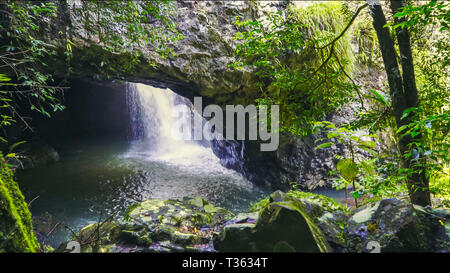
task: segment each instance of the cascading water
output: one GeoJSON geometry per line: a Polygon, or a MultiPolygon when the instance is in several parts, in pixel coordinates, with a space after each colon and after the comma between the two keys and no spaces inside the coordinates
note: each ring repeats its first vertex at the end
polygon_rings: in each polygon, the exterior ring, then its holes
{"type": "MultiPolygon", "coordinates": [[[[161,89],[141,84],[129,83],[127,90],[127,96],[131,119],[131,135],[133,139],[129,149],[122,157],[133,161],[134,167],[139,164],[144,168],[151,168],[156,164],[161,175],[155,180],[155,175],[144,178],[143,185],[150,193],[150,197],[169,199],[187,196],[200,196],[217,205],[221,205],[233,210],[241,208],[243,204],[262,195],[263,191],[257,188],[236,171],[223,167],[220,163],[220,159],[212,152],[211,143],[182,138],[182,131],[174,130],[176,122],[186,125],[193,120],[193,115],[200,115],[193,110],[193,104],[187,99],[180,96],[168,89],[161,89]],[[188,113],[174,118],[174,108],[182,104],[188,113]]],[[[189,125],[183,128],[191,128],[189,125]]]]}
{"type": "Polygon", "coordinates": [[[199,114],[193,110],[193,106],[189,100],[180,96],[168,89],[161,89],[141,84],[135,84],[133,83],[128,85],[128,102],[130,109],[130,114],[132,119],[131,130],[131,134],[134,139],[130,150],[126,156],[133,157],[139,157],[148,160],[160,161],[180,167],[191,171],[215,173],[224,173],[235,174],[234,171],[229,170],[220,165],[220,159],[215,156],[208,142],[200,142],[189,139],[184,139],[181,131],[176,130],[177,117],[173,117],[174,107],[180,104],[186,106],[182,109],[188,109],[189,113],[179,116],[183,119],[177,122],[184,124],[191,123],[191,116],[199,114]]]}

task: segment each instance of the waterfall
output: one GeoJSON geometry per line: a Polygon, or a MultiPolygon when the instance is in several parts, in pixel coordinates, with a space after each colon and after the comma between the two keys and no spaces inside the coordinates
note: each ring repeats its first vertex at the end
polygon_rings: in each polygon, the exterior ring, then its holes
{"type": "Polygon", "coordinates": [[[229,170],[220,165],[220,159],[215,156],[208,143],[195,141],[191,139],[183,139],[181,131],[174,130],[176,122],[186,125],[185,129],[190,127],[188,123],[191,122],[193,115],[199,115],[193,109],[192,103],[187,99],[178,95],[169,89],[162,89],[142,84],[128,83],[127,97],[131,119],[131,135],[133,139],[131,148],[126,156],[142,158],[146,160],[161,161],[170,164],[176,165],[182,168],[187,168],[203,172],[231,172],[229,170]],[[173,108],[182,104],[190,112],[180,117],[173,117],[173,108]]]}

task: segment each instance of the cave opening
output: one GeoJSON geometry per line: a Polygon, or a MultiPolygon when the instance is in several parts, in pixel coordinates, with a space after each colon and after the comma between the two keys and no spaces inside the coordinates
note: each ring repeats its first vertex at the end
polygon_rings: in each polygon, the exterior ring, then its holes
{"type": "Polygon", "coordinates": [[[224,167],[224,162],[239,160],[232,154],[219,154],[216,142],[180,141],[170,139],[169,132],[173,122],[170,116],[170,110],[178,104],[185,104],[192,108],[190,100],[167,89],[136,83],[114,83],[102,84],[80,81],[71,83],[71,90],[64,95],[66,110],[57,114],[51,119],[40,117],[34,119],[35,131],[33,141],[44,142],[58,151],[59,159],[55,162],[45,162],[32,168],[17,171],[17,180],[27,200],[34,200],[30,206],[36,225],[38,239],[54,247],[70,238],[70,232],[63,229],[53,232],[49,239],[44,234],[48,232],[47,228],[58,221],[77,229],[112,215],[119,218],[124,215],[115,213],[125,211],[131,204],[152,198],[171,199],[199,196],[215,205],[220,206],[235,212],[245,211],[255,201],[267,195],[268,191],[256,186],[235,170],[224,167]]]}

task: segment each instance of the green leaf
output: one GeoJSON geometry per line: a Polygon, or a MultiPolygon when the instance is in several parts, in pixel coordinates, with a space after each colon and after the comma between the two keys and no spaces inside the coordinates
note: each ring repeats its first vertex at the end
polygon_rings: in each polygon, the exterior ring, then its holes
{"type": "Polygon", "coordinates": [[[372,164],[366,161],[362,161],[361,163],[360,161],[361,166],[366,173],[370,175],[376,175],[376,171],[372,164]]]}
{"type": "Polygon", "coordinates": [[[329,143],[325,143],[320,145],[315,148],[315,150],[325,148],[327,148],[333,145],[335,143],[331,142],[327,142],[329,143]]]}
{"type": "Polygon", "coordinates": [[[338,162],[337,166],[336,166],[342,177],[348,182],[352,182],[356,177],[358,173],[358,168],[355,162],[354,162],[350,159],[343,159],[338,162]]]}
{"type": "Polygon", "coordinates": [[[0,74],[0,81],[11,81],[11,78],[8,77],[3,74],[0,74]]]}
{"type": "Polygon", "coordinates": [[[359,141],[359,144],[366,147],[374,149],[376,148],[376,143],[373,141],[359,141]]]}
{"type": "Polygon", "coordinates": [[[405,125],[404,125],[397,129],[396,134],[398,134],[408,128],[410,126],[407,124],[405,125]]]}
{"type": "Polygon", "coordinates": [[[410,107],[403,111],[403,114],[401,118],[402,119],[406,118],[410,113],[417,110],[417,107],[410,107]]]}
{"type": "Polygon", "coordinates": [[[11,151],[18,146],[22,144],[28,142],[26,141],[21,141],[13,144],[9,147],[9,151],[11,151]]]}
{"type": "Polygon", "coordinates": [[[371,89],[366,90],[371,93],[374,96],[366,96],[373,99],[381,103],[386,106],[388,106],[390,105],[388,97],[384,92],[380,91],[373,90],[371,89]]]}
{"type": "Polygon", "coordinates": [[[369,153],[375,157],[378,156],[378,153],[375,151],[367,147],[363,146],[360,146],[358,147],[365,151],[369,153]]]}
{"type": "Polygon", "coordinates": [[[352,196],[355,198],[359,198],[361,196],[359,192],[355,191],[353,193],[352,191],[352,196]]]}
{"type": "Polygon", "coordinates": [[[316,143],[324,140],[327,138],[318,138],[320,139],[316,139],[314,142],[315,145],[316,143]]]}

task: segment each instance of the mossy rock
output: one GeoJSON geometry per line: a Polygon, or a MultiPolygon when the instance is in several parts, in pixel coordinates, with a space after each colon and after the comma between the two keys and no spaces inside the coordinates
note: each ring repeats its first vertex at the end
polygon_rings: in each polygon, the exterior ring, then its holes
{"type": "Polygon", "coordinates": [[[211,226],[215,225],[221,221],[232,218],[234,215],[230,212],[222,208],[216,207],[199,197],[188,198],[177,200],[168,200],[152,199],[139,203],[139,205],[135,206],[128,212],[127,216],[130,220],[148,224],[156,223],[169,226],[169,225],[178,227],[183,226],[192,227],[211,226]]]}
{"type": "MultiPolygon", "coordinates": [[[[102,243],[109,243],[114,241],[117,239],[120,229],[119,230],[120,223],[113,221],[111,222],[100,223],[91,224],[81,229],[79,239],[80,237],[81,241],[95,240],[96,238],[102,240],[102,243]]],[[[75,237],[71,239],[76,239],[75,237]]]]}
{"type": "Polygon", "coordinates": [[[200,244],[205,244],[209,242],[209,239],[194,233],[185,231],[181,231],[173,227],[169,227],[165,226],[166,227],[161,227],[159,231],[155,233],[154,238],[159,241],[166,239],[173,243],[182,247],[187,247],[191,245],[200,244]],[[161,237],[160,233],[161,235],[162,229],[164,233],[164,237],[161,237]]]}
{"type": "Polygon", "coordinates": [[[285,241],[280,241],[276,243],[273,249],[273,252],[286,253],[291,253],[296,252],[294,247],[293,247],[288,243],[285,241]]]}
{"type": "Polygon", "coordinates": [[[214,248],[220,252],[252,252],[257,251],[254,245],[253,234],[255,230],[255,224],[243,223],[234,224],[226,225],[220,233],[216,233],[213,240],[214,248]]]}
{"type": "MultiPolygon", "coordinates": [[[[170,200],[150,199],[131,206],[125,212],[124,221],[120,222],[113,221],[101,224],[91,224],[82,229],[76,239],[82,242],[82,252],[160,252],[200,250],[195,246],[206,245],[212,240],[212,233],[217,227],[233,217],[232,213],[222,208],[216,207],[199,197],[195,198],[185,198],[177,200],[170,200]],[[164,242],[168,242],[166,247],[164,242]]],[[[65,251],[64,245],[58,249],[65,251]]]]}
{"type": "Polygon", "coordinates": [[[292,190],[286,193],[280,191],[276,191],[266,198],[254,203],[249,212],[254,212],[259,211],[272,202],[287,201],[296,200],[310,203],[312,205],[317,205],[309,207],[310,213],[317,214],[322,214],[324,210],[330,212],[340,211],[344,212],[345,208],[340,204],[331,198],[322,195],[306,192],[296,190],[292,190]],[[320,211],[315,211],[315,209],[320,209],[320,211]]]}
{"type": "Polygon", "coordinates": [[[192,198],[183,198],[176,200],[168,200],[152,199],[142,202],[128,210],[127,217],[130,223],[139,223],[145,227],[154,242],[168,241],[183,248],[188,248],[193,245],[202,244],[206,244],[212,239],[210,235],[199,234],[198,230],[202,228],[212,229],[232,218],[234,214],[222,208],[214,206],[205,200],[199,197],[192,198]]]}
{"type": "Polygon", "coordinates": [[[13,172],[6,165],[6,164],[2,158],[0,164],[1,171],[0,176],[0,252],[36,252],[40,250],[39,245],[33,232],[31,214],[28,208],[28,206],[17,184],[13,179],[13,172]]]}
{"type": "Polygon", "coordinates": [[[355,252],[370,252],[367,248],[368,243],[372,241],[377,242],[380,246],[380,252],[446,252],[450,251],[450,240],[446,232],[446,224],[449,219],[445,217],[445,213],[438,213],[437,211],[412,204],[406,201],[402,201],[397,199],[385,199],[376,203],[361,207],[353,211],[349,214],[347,242],[350,251],[355,252]]]}
{"type": "Polygon", "coordinates": [[[344,207],[330,198],[322,195],[294,190],[293,190],[286,193],[279,191],[274,192],[268,197],[254,204],[251,211],[260,213],[268,206],[274,202],[290,202],[296,204],[296,206],[302,208],[302,210],[323,233],[326,237],[329,245],[336,249],[344,249],[346,246],[344,238],[344,223],[346,212],[344,207]]]}
{"type": "Polygon", "coordinates": [[[256,224],[251,224],[247,223],[227,225],[222,231],[214,240],[214,247],[221,252],[247,252],[251,251],[258,252],[272,252],[275,250],[287,249],[281,247],[279,242],[283,241],[290,246],[289,250],[296,252],[332,252],[332,248],[329,245],[323,233],[308,215],[308,213],[304,205],[295,201],[287,201],[285,202],[271,202],[261,211],[256,224]]]}

